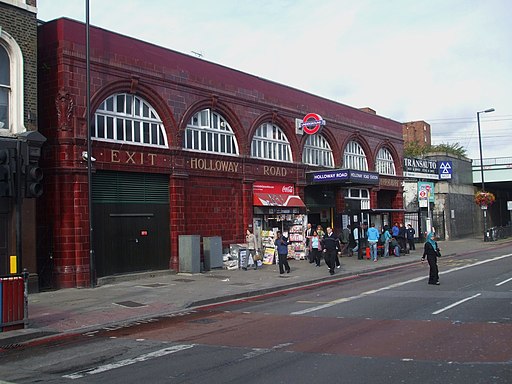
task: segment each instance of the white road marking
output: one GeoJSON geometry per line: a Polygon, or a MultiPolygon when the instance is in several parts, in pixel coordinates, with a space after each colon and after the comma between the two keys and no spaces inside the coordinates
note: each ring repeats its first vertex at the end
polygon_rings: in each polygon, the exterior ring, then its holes
{"type": "Polygon", "coordinates": [[[510,278],[508,279],[496,284],[495,286],[500,286],[510,281],[512,281],[512,278],[510,278]]]}
{"type": "MultiPolygon", "coordinates": [[[[349,297],[337,299],[321,305],[290,313],[290,315],[301,315],[317,311],[331,307],[340,304],[365,297],[385,290],[389,290],[395,288],[411,283],[417,282],[425,279],[427,277],[423,277],[414,278],[406,281],[393,284],[388,286],[373,290],[361,293],[361,294],[349,297]]],[[[512,254],[505,254],[507,255],[498,256],[491,259],[485,260],[480,261],[475,263],[453,268],[449,270],[438,273],[441,274],[447,274],[464,269],[495,261],[512,256],[512,254]]]]}
{"type": "Polygon", "coordinates": [[[481,295],[481,293],[479,293],[472,296],[461,300],[443,308],[432,313],[434,315],[436,315],[454,307],[461,304],[465,302],[473,299],[481,295]]]}
{"type": "Polygon", "coordinates": [[[98,367],[83,371],[78,372],[63,376],[64,378],[75,379],[82,378],[88,375],[92,375],[104,372],[122,367],[156,358],[191,348],[195,346],[193,343],[189,345],[178,345],[166,348],[149,353],[130,359],[126,359],[115,363],[103,365],[98,367]]]}

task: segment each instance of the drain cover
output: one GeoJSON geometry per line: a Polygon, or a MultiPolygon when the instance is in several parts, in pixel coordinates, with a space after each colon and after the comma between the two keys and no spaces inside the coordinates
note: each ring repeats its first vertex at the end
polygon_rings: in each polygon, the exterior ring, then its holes
{"type": "Polygon", "coordinates": [[[165,286],[168,284],[160,283],[155,283],[153,284],[149,284],[139,285],[142,287],[155,288],[165,286]]]}
{"type": "Polygon", "coordinates": [[[192,320],[188,322],[193,323],[208,324],[213,323],[218,321],[210,318],[204,318],[202,319],[192,320]]]}
{"type": "Polygon", "coordinates": [[[140,303],[139,303],[132,301],[122,301],[124,302],[120,302],[114,303],[114,304],[130,308],[143,307],[147,305],[140,303]]]}

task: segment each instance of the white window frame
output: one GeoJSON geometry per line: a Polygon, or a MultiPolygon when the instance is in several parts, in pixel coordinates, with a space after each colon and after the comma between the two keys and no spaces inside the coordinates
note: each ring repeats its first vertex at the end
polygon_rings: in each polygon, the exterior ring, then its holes
{"type": "Polygon", "coordinates": [[[396,169],[393,158],[390,151],[386,148],[379,148],[376,158],[376,171],[380,174],[387,175],[396,176],[396,169]]]}
{"type": "Polygon", "coordinates": [[[274,161],[287,162],[292,162],[292,154],[289,140],[281,128],[274,124],[268,123],[264,123],[258,127],[253,137],[251,144],[251,157],[256,158],[274,161]]]}
{"type": "Polygon", "coordinates": [[[360,200],[361,204],[361,210],[368,210],[371,208],[370,205],[370,192],[368,189],[364,188],[347,188],[345,194],[345,199],[356,200],[360,200]]]}
{"type": "Polygon", "coordinates": [[[24,65],[23,56],[20,48],[15,39],[6,32],[0,29],[0,43],[6,51],[9,58],[10,66],[10,84],[8,98],[8,126],[1,129],[0,133],[7,132],[13,134],[21,133],[26,131],[26,128],[24,124],[24,104],[23,79],[24,65]]]}
{"type": "Polygon", "coordinates": [[[136,145],[163,148],[168,148],[167,135],[162,121],[153,107],[141,97],[132,94],[122,93],[116,93],[106,98],[100,105],[95,113],[94,128],[91,135],[93,140],[109,142],[121,142],[136,145]]]}
{"type": "Polygon", "coordinates": [[[220,154],[230,156],[239,156],[239,147],[234,132],[224,117],[218,113],[208,109],[203,109],[192,116],[186,128],[183,140],[183,149],[188,151],[220,154]]]}
{"type": "Polygon", "coordinates": [[[368,164],[365,152],[359,143],[355,141],[350,141],[347,145],[345,149],[343,159],[343,164],[344,168],[357,170],[364,171],[368,171],[368,164]]]}
{"type": "Polygon", "coordinates": [[[325,137],[320,134],[315,134],[308,136],[304,145],[302,156],[302,162],[305,164],[315,166],[330,168],[334,168],[334,160],[332,150],[328,142],[325,137]]]}

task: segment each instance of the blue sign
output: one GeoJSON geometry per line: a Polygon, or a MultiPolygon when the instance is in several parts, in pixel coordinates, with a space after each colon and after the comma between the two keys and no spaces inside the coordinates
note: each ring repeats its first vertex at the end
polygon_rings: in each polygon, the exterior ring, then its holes
{"type": "Polygon", "coordinates": [[[346,170],[342,169],[340,170],[334,170],[314,172],[310,172],[306,174],[307,180],[310,183],[347,183],[347,182],[363,184],[375,184],[375,185],[379,183],[379,174],[370,172],[354,170],[346,170]]]}
{"type": "Polygon", "coordinates": [[[440,179],[444,179],[444,180],[453,178],[452,177],[452,161],[439,161],[438,163],[438,167],[439,175],[440,179]]]}

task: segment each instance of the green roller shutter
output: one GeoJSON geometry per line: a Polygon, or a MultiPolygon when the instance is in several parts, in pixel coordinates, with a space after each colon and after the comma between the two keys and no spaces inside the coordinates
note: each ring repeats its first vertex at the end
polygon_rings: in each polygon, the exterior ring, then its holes
{"type": "Polygon", "coordinates": [[[92,199],[94,203],[128,203],[165,204],[169,204],[169,179],[167,175],[138,173],[128,173],[104,171],[99,171],[92,176],[92,199]]]}

